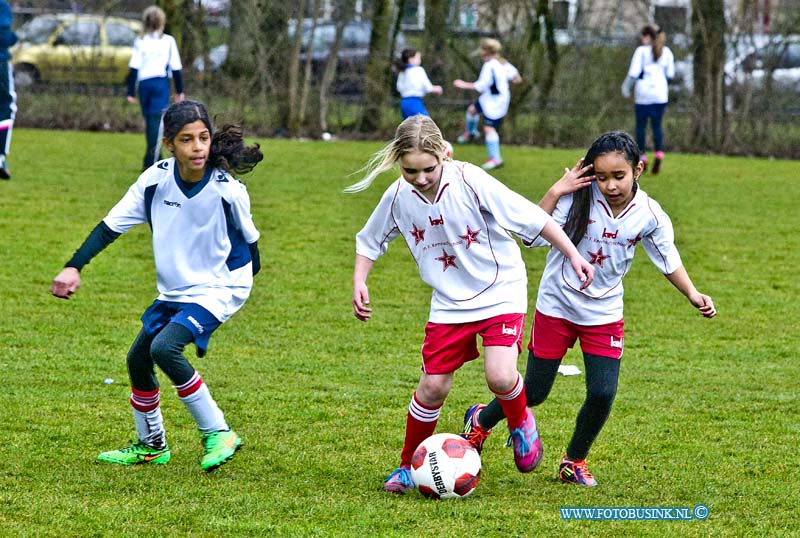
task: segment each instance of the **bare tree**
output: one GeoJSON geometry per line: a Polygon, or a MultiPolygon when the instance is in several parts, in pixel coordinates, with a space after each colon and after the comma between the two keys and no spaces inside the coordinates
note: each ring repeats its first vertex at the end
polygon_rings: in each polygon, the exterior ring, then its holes
{"type": "Polygon", "coordinates": [[[375,0],[373,5],[372,28],[370,43],[370,55],[367,63],[364,84],[364,105],[358,129],[362,132],[372,132],[377,130],[381,127],[382,112],[388,95],[390,82],[389,75],[391,63],[390,38],[391,16],[392,0],[375,0]]]}
{"type": "Polygon", "coordinates": [[[448,47],[447,18],[450,3],[446,0],[426,0],[424,32],[424,56],[426,69],[431,80],[436,84],[446,84],[448,80],[448,47]]]}
{"type": "Polygon", "coordinates": [[[323,72],[320,83],[319,92],[319,125],[322,132],[329,131],[327,117],[330,97],[329,92],[335,78],[338,65],[338,55],[341,44],[345,26],[353,15],[355,6],[353,0],[338,0],[334,5],[334,18],[337,22],[335,36],[323,72]]]}
{"type": "Polygon", "coordinates": [[[690,133],[693,146],[699,149],[710,150],[720,150],[725,137],[725,99],[724,76],[725,48],[724,38],[726,25],[723,0],[692,0],[692,30],[694,59],[693,64],[694,96],[693,96],[695,112],[690,133]]]}

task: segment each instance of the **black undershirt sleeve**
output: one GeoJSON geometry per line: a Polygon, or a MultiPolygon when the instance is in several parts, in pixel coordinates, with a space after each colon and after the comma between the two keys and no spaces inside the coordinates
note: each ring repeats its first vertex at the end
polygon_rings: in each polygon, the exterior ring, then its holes
{"type": "Polygon", "coordinates": [[[65,265],[65,267],[72,267],[81,270],[95,256],[120,236],[122,234],[111,230],[102,220],[91,232],[84,242],[65,265]]]}
{"type": "Polygon", "coordinates": [[[258,248],[257,241],[252,243],[248,244],[251,256],[253,277],[259,272],[261,267],[260,260],[260,254],[258,248]]]}
{"type": "Polygon", "coordinates": [[[138,70],[130,67],[128,76],[126,80],[127,88],[127,96],[132,97],[136,97],[136,85],[138,74],[138,70]]]}
{"type": "Polygon", "coordinates": [[[175,92],[179,94],[184,92],[184,86],[182,74],[182,70],[173,70],[172,75],[175,88],[175,92]]]}

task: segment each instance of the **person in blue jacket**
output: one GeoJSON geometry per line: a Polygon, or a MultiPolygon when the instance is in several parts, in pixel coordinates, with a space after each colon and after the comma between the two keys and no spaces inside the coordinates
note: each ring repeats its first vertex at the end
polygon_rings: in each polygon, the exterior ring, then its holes
{"type": "Polygon", "coordinates": [[[10,60],[11,56],[9,48],[17,42],[18,37],[12,30],[12,11],[7,1],[0,0],[0,179],[8,180],[11,178],[5,156],[9,153],[12,129],[16,110],[16,95],[13,80],[13,72],[10,60]]]}

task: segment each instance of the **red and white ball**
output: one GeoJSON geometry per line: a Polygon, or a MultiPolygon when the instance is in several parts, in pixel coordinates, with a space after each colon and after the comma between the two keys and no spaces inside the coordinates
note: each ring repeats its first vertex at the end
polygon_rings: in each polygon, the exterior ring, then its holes
{"type": "Polygon", "coordinates": [[[447,141],[444,141],[445,149],[445,154],[446,158],[451,158],[452,160],[454,151],[451,143],[447,141]]]}
{"type": "Polygon", "coordinates": [[[440,433],[432,436],[423,441],[413,454],[411,466],[411,477],[420,493],[426,497],[436,499],[464,498],[471,494],[479,482],[481,469],[480,455],[469,442],[457,435],[448,433],[440,433]]]}

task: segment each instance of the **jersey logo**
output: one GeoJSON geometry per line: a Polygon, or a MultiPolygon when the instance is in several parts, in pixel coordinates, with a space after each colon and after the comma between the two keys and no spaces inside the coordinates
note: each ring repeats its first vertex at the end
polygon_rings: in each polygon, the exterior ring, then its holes
{"type": "Polygon", "coordinates": [[[589,263],[598,265],[603,268],[603,263],[606,259],[610,258],[610,255],[604,255],[602,247],[600,247],[598,251],[594,252],[588,251],[589,257],[590,255],[589,263]]]}
{"type": "Polygon", "coordinates": [[[469,249],[472,243],[480,244],[480,242],[477,238],[481,231],[480,229],[476,231],[472,231],[468,225],[467,230],[465,235],[459,236],[466,241],[466,249],[469,249]]]}
{"type": "Polygon", "coordinates": [[[226,174],[219,173],[216,179],[217,182],[229,182],[229,181],[225,175],[226,174]]]}
{"type": "Polygon", "coordinates": [[[424,239],[425,229],[418,229],[416,225],[415,223],[413,226],[413,230],[410,231],[415,240],[415,245],[419,244],[420,242],[425,240],[424,239]]]}
{"type": "Polygon", "coordinates": [[[167,161],[163,161],[159,163],[158,162],[157,168],[161,169],[162,170],[167,170],[168,168],[168,163],[167,161]]]}
{"type": "Polygon", "coordinates": [[[181,205],[179,202],[175,202],[171,201],[164,199],[166,200],[163,200],[164,205],[172,207],[176,207],[180,209],[181,205]]]}
{"type": "Polygon", "coordinates": [[[613,232],[614,233],[606,231],[605,226],[603,229],[602,237],[605,238],[616,239],[616,238],[618,234],[618,229],[613,232]]]}
{"type": "Polygon", "coordinates": [[[442,215],[440,213],[440,218],[438,219],[432,219],[429,215],[429,219],[431,226],[444,225],[444,219],[442,215]]]}
{"type": "Polygon", "coordinates": [[[642,236],[638,235],[636,237],[631,239],[627,239],[628,243],[626,248],[628,248],[635,247],[640,240],[641,242],[641,237],[642,236]]]}
{"type": "Polygon", "coordinates": [[[443,272],[447,270],[451,266],[457,269],[460,268],[455,264],[456,256],[454,255],[450,255],[443,249],[442,256],[434,259],[437,261],[441,261],[443,264],[443,272]]]}

